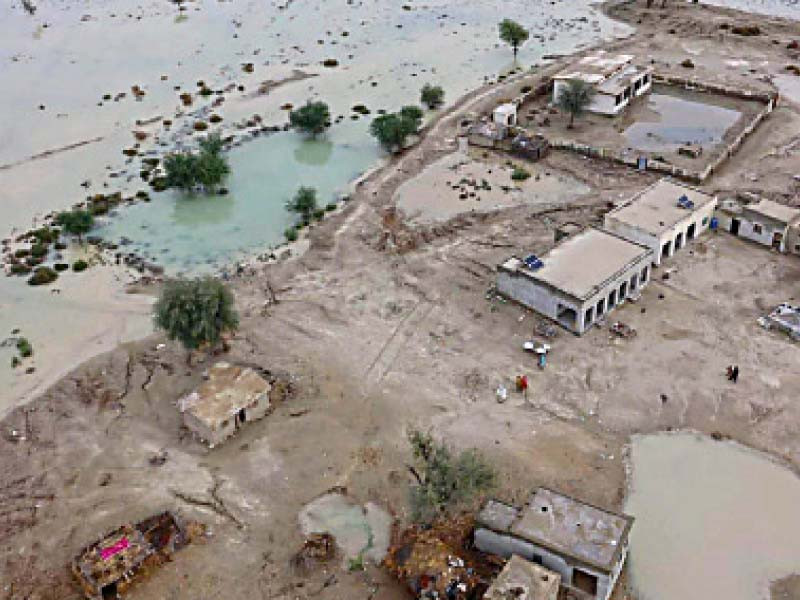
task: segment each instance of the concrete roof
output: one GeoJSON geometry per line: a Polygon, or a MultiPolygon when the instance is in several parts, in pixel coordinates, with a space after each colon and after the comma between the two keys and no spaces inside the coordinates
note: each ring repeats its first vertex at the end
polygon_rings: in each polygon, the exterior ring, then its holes
{"type": "Polygon", "coordinates": [[[487,591],[482,600],[556,600],[559,590],[561,579],[560,575],[541,566],[525,560],[517,555],[513,555],[487,591]]]}
{"type": "Polygon", "coordinates": [[[678,199],[685,194],[694,204],[694,212],[715,201],[714,197],[687,186],[666,178],[658,181],[638,194],[621,206],[606,214],[606,218],[630,225],[653,235],[660,235],[685,218],[690,214],[690,210],[678,206],[678,199]]]}
{"type": "Polygon", "coordinates": [[[533,280],[545,283],[569,295],[582,300],[594,294],[596,290],[629,266],[652,252],[646,247],[626,240],[613,234],[594,228],[589,228],[566,239],[552,249],[540,259],[545,265],[535,271],[530,270],[520,259],[512,258],[502,265],[501,269],[522,273],[533,280]]]}
{"type": "Polygon", "coordinates": [[[539,487],[530,496],[527,504],[520,509],[495,500],[488,501],[476,518],[476,524],[501,533],[509,533],[519,538],[608,573],[615,566],[622,548],[626,543],[634,518],[626,515],[605,510],[544,487],[539,487]]]}
{"type": "Polygon", "coordinates": [[[505,103],[497,106],[494,110],[494,114],[504,115],[515,114],[517,113],[517,106],[512,103],[505,103]]]}
{"type": "Polygon", "coordinates": [[[102,539],[86,547],[76,559],[75,564],[77,570],[89,585],[99,589],[122,578],[123,574],[138,566],[154,551],[140,531],[131,525],[127,524],[119,528],[102,539]]]}
{"type": "Polygon", "coordinates": [[[652,68],[641,68],[633,65],[629,65],[602,83],[597,88],[597,92],[600,93],[614,95],[621,93],[640,77],[648,73],[652,72],[652,68]]]}
{"type": "Polygon", "coordinates": [[[629,63],[633,60],[634,56],[622,54],[618,55],[607,54],[604,50],[595,54],[584,57],[557,74],[555,79],[581,79],[590,83],[596,84],[605,80],[629,63]]]}
{"type": "Polygon", "coordinates": [[[745,211],[761,215],[782,223],[790,224],[800,217],[800,208],[783,205],[767,199],[762,199],[757,203],[744,206],[745,211]]]}
{"type": "Polygon", "coordinates": [[[208,370],[208,379],[196,390],[179,401],[181,412],[188,412],[207,425],[211,427],[232,416],[242,408],[246,407],[263,395],[269,393],[272,386],[251,368],[236,366],[220,361],[208,370]]]}

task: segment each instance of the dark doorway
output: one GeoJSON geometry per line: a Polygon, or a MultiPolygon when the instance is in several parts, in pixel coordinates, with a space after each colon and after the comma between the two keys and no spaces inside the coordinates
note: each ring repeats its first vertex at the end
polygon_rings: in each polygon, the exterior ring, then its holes
{"type": "Polygon", "coordinates": [[[543,565],[543,558],[541,555],[535,554],[533,556],[533,561],[534,563],[539,565],[543,565]]]}
{"type": "Polygon", "coordinates": [[[237,416],[237,420],[240,425],[245,423],[247,419],[245,409],[243,408],[241,409],[240,409],[237,416]]]}
{"type": "Polygon", "coordinates": [[[594,309],[595,308],[591,307],[585,311],[584,320],[584,329],[588,328],[592,323],[593,319],[593,311],[594,309]]]}
{"type": "Polygon", "coordinates": [[[573,575],[572,580],[573,586],[585,592],[589,593],[593,598],[597,593],[598,580],[596,576],[576,568],[573,571],[573,575]]]}
{"type": "Polygon", "coordinates": [[[635,274],[631,277],[630,282],[630,288],[631,292],[635,292],[637,290],[638,286],[638,276],[639,275],[635,274]]]}
{"type": "Polygon", "coordinates": [[[598,319],[603,316],[603,315],[605,311],[605,299],[600,299],[597,304],[596,309],[596,314],[598,319]]]}
{"type": "Polygon", "coordinates": [[[734,235],[738,235],[740,226],[740,221],[737,219],[733,218],[731,221],[730,229],[730,233],[734,235]]]}
{"type": "Polygon", "coordinates": [[[623,282],[620,287],[619,290],[619,295],[620,301],[623,301],[627,296],[627,282],[623,282]]]}
{"type": "Polygon", "coordinates": [[[691,240],[695,238],[696,232],[696,225],[697,224],[693,223],[688,227],[687,232],[687,240],[691,240]]]}
{"type": "Polygon", "coordinates": [[[617,302],[616,291],[617,290],[612,290],[608,298],[608,306],[609,310],[615,306],[617,302]]]}
{"type": "Polygon", "coordinates": [[[783,239],[783,234],[780,232],[774,232],[773,237],[772,246],[774,249],[781,250],[783,239]]]}
{"type": "Polygon", "coordinates": [[[117,582],[113,582],[104,586],[101,591],[102,597],[103,600],[118,600],[117,582]]]}
{"type": "Polygon", "coordinates": [[[662,250],[662,259],[670,256],[671,248],[672,246],[672,242],[667,242],[663,245],[662,250]]]}
{"type": "Polygon", "coordinates": [[[676,251],[682,248],[683,244],[683,233],[679,233],[676,237],[674,246],[675,250],[676,251]]]}
{"type": "Polygon", "coordinates": [[[564,326],[569,329],[574,331],[576,329],[577,315],[577,311],[572,308],[562,305],[557,305],[557,320],[564,326]]]}

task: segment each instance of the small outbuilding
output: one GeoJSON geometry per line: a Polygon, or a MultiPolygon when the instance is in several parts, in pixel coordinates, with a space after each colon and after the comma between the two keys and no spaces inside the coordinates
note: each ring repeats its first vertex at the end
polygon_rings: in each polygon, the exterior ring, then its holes
{"type": "Polygon", "coordinates": [[[513,256],[498,266],[497,292],[557,322],[573,333],[582,334],[593,324],[648,283],[653,253],[648,247],[626,240],[619,236],[596,228],[588,228],[564,240],[543,256],[530,255],[522,259],[513,256]]]}
{"type": "Polygon", "coordinates": [[[729,200],[722,203],[716,213],[720,228],[726,230],[732,234],[773,248],[781,252],[800,255],[800,208],[785,205],[766,199],[762,199],[756,203],[744,204],[729,200]]]}
{"type": "Polygon", "coordinates": [[[600,600],[607,600],[611,595],[627,556],[629,535],[634,519],[626,515],[606,510],[541,486],[533,492],[524,506],[520,508],[495,500],[487,501],[477,518],[474,534],[475,545],[480,551],[505,557],[515,555],[544,567],[560,575],[562,588],[577,591],[579,597],[600,600]]]}
{"type": "Polygon", "coordinates": [[[558,600],[561,578],[559,574],[537,564],[526,560],[514,554],[505,565],[503,569],[483,596],[483,600],[558,600]]]}
{"type": "Polygon", "coordinates": [[[252,368],[232,365],[224,362],[219,362],[209,369],[204,383],[196,390],[179,400],[179,408],[183,415],[184,425],[212,448],[234,434],[246,423],[264,417],[269,410],[271,385],[252,368]]]}
{"type": "Polygon", "coordinates": [[[543,135],[533,135],[523,132],[512,139],[511,146],[511,152],[515,155],[533,161],[537,161],[545,157],[549,150],[549,142],[543,135]]]}
{"type": "Polygon", "coordinates": [[[716,198],[701,191],[665,177],[645,189],[605,215],[604,222],[605,229],[633,242],[647,246],[653,251],[653,264],[660,265],[663,259],[670,257],[676,252],[709,228],[717,203],[716,198]]]}
{"type": "Polygon", "coordinates": [[[486,148],[495,148],[504,140],[508,137],[508,127],[485,118],[469,126],[467,133],[467,140],[470,145],[486,148]]]}
{"type": "Polygon", "coordinates": [[[509,102],[500,105],[495,108],[493,112],[493,121],[499,125],[506,127],[512,127],[517,125],[517,105],[513,103],[509,102]]]}

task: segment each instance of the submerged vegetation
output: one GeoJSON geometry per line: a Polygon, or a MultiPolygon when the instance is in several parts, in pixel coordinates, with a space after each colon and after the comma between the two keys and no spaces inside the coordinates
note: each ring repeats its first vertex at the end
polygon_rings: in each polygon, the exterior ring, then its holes
{"type": "Polygon", "coordinates": [[[444,89],[440,86],[434,86],[430,84],[425,84],[421,91],[421,103],[425,105],[431,110],[440,107],[444,102],[444,89]]]}
{"type": "Polygon", "coordinates": [[[505,19],[499,23],[499,36],[501,40],[511,46],[515,57],[516,58],[520,46],[524,44],[530,36],[528,30],[518,23],[510,19],[505,19]]]}
{"type": "Polygon", "coordinates": [[[402,108],[399,112],[382,115],[373,120],[370,126],[370,132],[378,141],[384,149],[390,152],[396,152],[403,148],[409,136],[417,134],[422,123],[423,111],[417,106],[410,105],[402,108]]]}
{"type": "Polygon", "coordinates": [[[188,192],[201,188],[205,193],[213,194],[230,172],[227,160],[222,154],[223,143],[219,135],[213,134],[200,141],[200,152],[185,152],[169,154],[164,159],[163,164],[166,174],[164,185],[168,187],[173,187],[188,192]]]}
{"type": "Polygon", "coordinates": [[[315,102],[309,101],[303,106],[290,112],[290,125],[294,128],[308,135],[313,138],[322,133],[330,126],[330,113],[328,105],[324,102],[320,101],[315,102]]]}
{"type": "Polygon", "coordinates": [[[94,225],[94,218],[90,211],[79,209],[59,213],[56,218],[56,223],[62,227],[64,231],[70,234],[75,235],[81,240],[83,235],[89,232],[94,225]]]}

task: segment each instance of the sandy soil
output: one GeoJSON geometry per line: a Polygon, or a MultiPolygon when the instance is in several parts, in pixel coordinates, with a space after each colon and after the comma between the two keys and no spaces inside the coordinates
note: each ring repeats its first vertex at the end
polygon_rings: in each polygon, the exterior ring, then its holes
{"type": "MultiPolygon", "coordinates": [[[[775,303],[796,298],[800,261],[720,234],[703,237],[657,271],[639,302],[621,307],[614,316],[639,330],[635,340],[618,340],[599,328],[579,339],[563,332],[550,342],[554,350],[546,370],[539,371],[520,345],[531,337],[537,317],[519,307],[486,298],[497,262],[514,252],[543,252],[553,244],[553,227],[562,222],[599,223],[610,202],[648,185],[654,177],[557,151],[537,167],[579,179],[590,191],[563,207],[528,205],[460,216],[433,224],[410,224],[394,209],[399,187],[456,150],[455,134],[463,114],[485,111],[520,80],[505,88],[476,90],[430,127],[422,142],[365,181],[345,208],[312,229],[304,255],[269,265],[252,265],[233,282],[243,322],[226,360],[258,365],[290,381],[292,392],[273,412],[224,446],[209,452],[182,431],[174,400],[197,385],[212,356],[188,368],[183,351],[155,336],[92,359],[0,423],[0,494],[5,509],[0,518],[0,592],[4,598],[75,598],[64,566],[78,549],[110,527],[170,507],[210,524],[212,534],[206,543],[192,546],[135,589],[129,598],[404,598],[404,592],[377,567],[350,574],[335,564],[303,577],[292,572],[287,563],[302,541],[297,515],[304,505],[334,486],[343,486],[356,503],[376,502],[402,522],[407,519],[406,427],[427,427],[456,447],[479,447],[502,473],[497,495],[518,502],[536,484],[550,485],[600,505],[619,508],[624,497],[626,443],[631,433],[687,428],[723,435],[766,451],[800,471],[800,441],[797,436],[800,347],[758,327],[755,320],[775,303]],[[493,390],[524,372],[533,385],[528,400],[516,395],[498,405],[493,390]],[[724,368],[737,362],[743,371],[737,386],[724,379],[724,368]],[[151,467],[148,458],[166,449],[166,464],[151,467]],[[25,441],[13,441],[10,430],[24,432],[25,441]],[[268,287],[277,292],[278,304],[269,302],[268,287]]],[[[680,4],[667,11],[679,41],[694,44],[710,33],[709,17],[730,19],[728,12],[680,4]]],[[[752,161],[773,151],[775,138],[756,134],[743,148],[754,172],[789,172],[795,155],[752,161]]],[[[645,22],[635,43],[647,45],[664,33],[645,22]]],[[[742,183],[726,171],[708,187],[734,190],[742,183]]],[[[772,52],[771,35],[747,43],[772,52]]],[[[777,180],[770,189],[777,195],[792,192],[777,180]]],[[[630,593],[623,583],[616,594],[619,599],[630,593]]]]}

